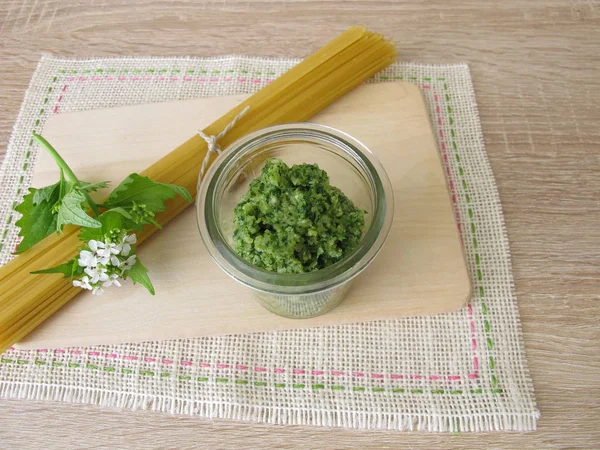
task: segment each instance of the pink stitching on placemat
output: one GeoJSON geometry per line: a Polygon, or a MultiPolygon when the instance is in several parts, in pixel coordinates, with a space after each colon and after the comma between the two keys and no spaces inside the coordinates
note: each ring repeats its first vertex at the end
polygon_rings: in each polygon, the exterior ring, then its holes
{"type": "Polygon", "coordinates": [[[457,223],[458,228],[462,238],[462,230],[460,216],[458,209],[457,197],[456,197],[454,181],[451,172],[448,158],[447,147],[442,130],[443,123],[442,121],[441,110],[439,102],[438,92],[434,90],[428,85],[423,85],[423,88],[432,90],[435,103],[435,107],[439,132],[440,136],[442,140],[440,144],[441,150],[442,150],[443,164],[446,170],[448,180],[451,192],[451,196],[453,205],[453,209],[457,223]]]}
{"type": "MultiPolygon", "coordinates": [[[[449,183],[452,194],[453,207],[455,211],[458,227],[462,237],[462,231],[453,180],[451,175],[445,142],[441,142],[444,165],[446,169],[449,183]]],[[[459,375],[442,376],[432,375],[425,377],[418,375],[411,375],[405,376],[390,373],[389,378],[394,379],[418,379],[427,378],[431,380],[446,379],[452,381],[459,380],[463,377],[459,375]]],[[[444,140],[443,125],[438,95],[436,91],[432,89],[436,106],[437,123],[440,137],[444,140]]],[[[468,311],[472,340],[472,349],[475,353],[477,346],[474,320],[471,306],[469,303],[468,311]]],[[[122,360],[142,360],[146,362],[157,362],[157,359],[148,357],[143,358],[131,355],[123,355],[122,360]]],[[[477,357],[474,353],[473,362],[474,372],[468,375],[469,380],[478,378],[478,370],[479,366],[477,357]]],[[[97,351],[89,351],[87,356],[103,356],[109,358],[118,358],[118,354],[102,354],[97,351]]],[[[90,81],[88,77],[69,77],[66,81],[90,81]]],[[[112,81],[114,77],[92,77],[92,81],[112,81]]],[[[135,81],[141,80],[150,81],[153,77],[132,77],[128,80],[135,81]]],[[[52,112],[57,114],[59,104],[65,95],[61,94],[52,112]]],[[[262,83],[260,79],[248,80],[244,78],[238,78],[237,81],[242,82],[250,81],[254,83],[262,83]]],[[[314,370],[309,372],[316,376],[326,375],[325,371],[314,370]]],[[[330,371],[331,375],[340,376],[350,375],[341,371],[330,371]]],[[[375,379],[382,379],[387,375],[373,373],[369,375],[375,379]]],[[[231,368],[229,364],[215,363],[216,368],[231,368]]],[[[256,367],[252,370],[259,372],[269,372],[266,367],[256,367]]],[[[293,369],[292,374],[306,374],[307,370],[293,369]]],[[[352,372],[351,376],[360,377],[368,376],[362,372],[352,372]]],[[[193,362],[183,360],[179,363],[184,366],[193,366],[193,362]]],[[[234,369],[241,370],[249,370],[249,366],[237,365],[234,369]]],[[[274,368],[273,373],[285,373],[286,369],[274,368]]],[[[210,363],[199,363],[198,366],[206,368],[211,367],[210,363]]],[[[82,354],[80,350],[70,350],[70,354],[77,355],[82,354]]],[[[54,354],[66,353],[65,349],[55,349],[54,354]]],[[[165,364],[173,364],[173,360],[164,359],[160,361],[165,364]]],[[[193,81],[192,77],[183,77],[182,81],[193,81]]],[[[127,81],[128,77],[118,77],[118,81],[127,81]]],[[[197,82],[206,82],[207,78],[197,78],[197,82]]],[[[178,81],[179,77],[171,77],[169,81],[178,81]]],[[[219,82],[218,78],[211,78],[209,82],[219,82]]],[[[425,89],[431,89],[431,85],[421,85],[425,89]]],[[[234,78],[224,78],[223,81],[234,81],[234,78]]],[[[68,85],[64,85],[61,92],[66,92],[68,85]]],[[[38,349],[37,352],[48,352],[48,349],[38,349]]],[[[157,81],[164,81],[165,77],[158,77],[157,81]]],[[[265,80],[265,83],[269,83],[273,80],[265,80]]],[[[8,350],[16,350],[13,346],[8,350]]]]}
{"type": "Polygon", "coordinates": [[[209,79],[200,77],[195,79],[191,77],[171,77],[169,78],[160,76],[155,78],[151,77],[125,77],[121,76],[116,78],[112,77],[69,77],[65,80],[70,82],[77,81],[85,82],[90,81],[111,81],[115,80],[122,81],[141,81],[139,80],[148,81],[166,81],[164,80],[173,81],[177,81],[181,80],[187,82],[193,81],[202,82],[209,82],[216,83],[221,81],[228,82],[236,81],[242,83],[249,82],[257,84],[263,83],[267,84],[271,83],[274,79],[267,79],[263,80],[258,78],[251,79],[243,78],[237,78],[227,77],[222,79],[214,78],[209,79]]]}
{"type": "Polygon", "coordinates": [[[467,311],[469,316],[470,324],[471,337],[472,341],[473,363],[473,373],[468,375],[468,379],[474,379],[478,377],[479,365],[478,366],[477,347],[476,333],[475,322],[473,316],[473,310],[470,302],[467,306],[467,311]]]}
{"type": "MultiPolygon", "coordinates": [[[[335,370],[328,372],[320,370],[313,370],[309,371],[301,369],[296,369],[288,370],[281,368],[273,368],[272,373],[282,374],[288,372],[298,375],[308,374],[307,373],[317,376],[322,376],[330,374],[334,376],[370,377],[374,379],[382,379],[388,377],[391,379],[413,379],[417,380],[421,379],[457,381],[463,378],[459,375],[451,375],[447,376],[433,375],[428,376],[416,375],[411,375],[405,376],[397,374],[391,374],[389,375],[377,373],[351,372],[346,372],[335,370]]],[[[244,371],[253,371],[261,373],[271,372],[267,367],[256,367],[252,368],[246,365],[239,365],[233,366],[229,364],[217,363],[213,364],[201,362],[197,366],[204,368],[209,368],[214,367],[218,369],[232,369],[244,371]]],[[[173,360],[148,357],[140,357],[132,355],[124,355],[119,357],[124,360],[151,362],[161,362],[164,364],[174,364],[173,360]]],[[[114,359],[119,358],[118,354],[112,353],[102,353],[98,351],[88,351],[86,356],[111,358],[114,359]]],[[[68,353],[76,355],[84,354],[79,350],[53,349],[54,354],[63,354],[68,353]]],[[[474,358],[474,373],[468,375],[468,379],[473,379],[478,378],[478,361],[476,355],[474,358]]],[[[180,365],[188,367],[194,366],[194,361],[180,360],[180,365]]],[[[41,354],[50,351],[46,348],[34,350],[41,354]]],[[[7,350],[17,350],[13,346],[7,350]]]]}
{"type": "Polygon", "coordinates": [[[64,94],[66,91],[68,87],[68,85],[64,85],[62,89],[63,94],[61,94],[57,100],[57,102],[52,111],[55,115],[58,111],[59,105],[62,100],[63,100],[64,94]]]}
{"type": "Polygon", "coordinates": [[[18,237],[13,250],[13,253],[17,253],[17,251],[18,247],[23,239],[23,238],[24,237],[20,236],[18,237]]]}
{"type": "MultiPolygon", "coordinates": [[[[448,180],[451,192],[452,203],[461,240],[463,239],[462,232],[462,226],[457,200],[454,181],[452,176],[448,159],[447,147],[442,130],[443,125],[438,92],[427,85],[423,85],[423,89],[431,89],[434,98],[437,121],[440,133],[439,133],[442,140],[440,144],[443,156],[443,165],[445,166],[448,180]]],[[[475,323],[473,315],[472,305],[469,302],[467,310],[469,318],[469,325],[471,333],[471,343],[473,355],[473,362],[474,372],[468,375],[469,380],[470,379],[478,378],[478,372],[477,345],[475,323]]]]}

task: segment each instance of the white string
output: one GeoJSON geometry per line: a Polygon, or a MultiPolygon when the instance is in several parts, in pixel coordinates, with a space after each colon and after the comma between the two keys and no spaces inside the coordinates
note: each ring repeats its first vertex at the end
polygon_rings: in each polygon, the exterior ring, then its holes
{"type": "Polygon", "coordinates": [[[197,184],[197,192],[199,192],[202,181],[212,153],[219,155],[222,153],[221,149],[218,143],[218,140],[225,136],[247,112],[250,108],[249,104],[219,133],[215,136],[205,134],[202,130],[198,130],[198,135],[206,141],[208,146],[208,150],[202,164],[197,184]]]}

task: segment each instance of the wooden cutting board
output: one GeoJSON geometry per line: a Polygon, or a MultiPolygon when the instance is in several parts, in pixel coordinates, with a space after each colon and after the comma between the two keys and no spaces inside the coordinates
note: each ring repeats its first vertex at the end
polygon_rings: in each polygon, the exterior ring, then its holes
{"type": "MultiPolygon", "coordinates": [[[[158,340],[312,327],[448,312],[463,307],[471,294],[470,282],[440,158],[423,99],[417,86],[405,82],[363,85],[314,117],[313,121],[335,127],[361,140],[380,158],[392,182],[395,198],[395,218],[387,243],[372,265],[356,280],[346,300],[331,312],[317,318],[298,320],[281,318],[263,309],[253,298],[250,292],[222,272],[207,254],[198,233],[194,208],[190,208],[139,249],[139,257],[149,269],[157,294],[153,298],[140,285],[108,289],[102,298],[83,292],[19,344],[19,348],[45,348],[158,340]]],[[[89,182],[112,180],[114,186],[131,172],[140,171],[243,100],[245,95],[142,105],[55,115],[50,118],[44,129],[44,136],[58,149],[80,178],[89,182]]],[[[38,187],[54,183],[59,175],[54,162],[41,150],[36,165],[33,185],[38,187]]]]}

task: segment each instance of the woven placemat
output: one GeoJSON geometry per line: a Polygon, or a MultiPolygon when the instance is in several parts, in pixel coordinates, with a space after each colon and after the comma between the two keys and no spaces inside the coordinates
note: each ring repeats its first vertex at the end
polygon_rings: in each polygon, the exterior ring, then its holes
{"type": "MultiPolygon", "coordinates": [[[[421,86],[431,113],[474,286],[474,299],[464,310],[449,314],[314,329],[146,343],[30,351],[7,350],[0,358],[0,397],[76,402],[213,417],[261,421],[282,424],[307,424],[356,428],[443,431],[534,430],[538,414],[525,359],[510,262],[510,255],[499,198],[485,151],[469,69],[466,65],[425,65],[400,62],[374,78],[373,82],[409,81],[421,86]]],[[[243,57],[64,60],[45,55],[34,74],[15,127],[0,174],[0,264],[8,261],[17,242],[16,215],[11,208],[20,201],[30,182],[37,151],[31,137],[32,131],[42,132],[48,116],[65,112],[191,98],[254,92],[295,64],[296,60],[269,60],[243,57]]]]}

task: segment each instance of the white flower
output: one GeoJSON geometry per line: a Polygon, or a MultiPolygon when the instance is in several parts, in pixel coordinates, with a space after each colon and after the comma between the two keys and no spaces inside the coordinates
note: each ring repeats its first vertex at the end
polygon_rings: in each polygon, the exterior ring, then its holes
{"type": "Polygon", "coordinates": [[[119,254],[120,252],[120,247],[113,243],[108,241],[106,241],[102,248],[98,248],[97,255],[105,261],[104,263],[105,265],[113,254],[119,254]]]}
{"type": "Polygon", "coordinates": [[[82,250],[80,253],[80,257],[78,262],[79,266],[88,267],[94,267],[96,266],[98,262],[96,257],[93,253],[86,250],[82,250]]]}
{"type": "Polygon", "coordinates": [[[93,240],[88,241],[88,245],[92,252],[83,249],[80,253],[79,265],[86,267],[94,267],[98,265],[106,265],[110,258],[111,254],[110,249],[107,249],[105,243],[99,241],[93,240]]]}
{"type": "Polygon", "coordinates": [[[88,245],[93,252],[98,253],[98,249],[103,249],[105,248],[105,244],[103,242],[94,240],[90,240],[88,243],[88,245]]]}
{"type": "Polygon", "coordinates": [[[119,243],[114,243],[107,239],[104,242],[95,240],[90,240],[87,245],[91,251],[83,250],[80,252],[78,264],[83,267],[85,275],[78,280],[73,280],[73,285],[84,289],[91,290],[94,295],[102,295],[105,287],[115,286],[120,287],[123,280],[117,273],[113,273],[116,267],[121,269],[121,276],[135,265],[136,261],[136,255],[127,256],[131,253],[132,247],[137,241],[135,234],[122,236],[119,243]]]}
{"type": "Polygon", "coordinates": [[[122,263],[122,274],[126,271],[130,270],[135,264],[136,260],[136,256],[135,254],[131,256],[126,260],[126,261],[122,263]]]}
{"type": "Polygon", "coordinates": [[[122,239],[122,244],[121,255],[125,256],[129,255],[129,254],[131,250],[131,245],[136,244],[137,240],[135,233],[130,235],[125,235],[122,239]]]}
{"type": "Polygon", "coordinates": [[[97,254],[97,256],[108,261],[110,258],[111,254],[110,249],[102,248],[104,249],[99,249],[96,254],[97,254]]]}
{"type": "Polygon", "coordinates": [[[104,291],[101,287],[97,286],[99,287],[95,287],[92,292],[93,295],[97,295],[99,296],[103,295],[104,291]]]}
{"type": "Polygon", "coordinates": [[[121,286],[120,281],[121,281],[118,276],[117,274],[114,274],[110,276],[107,281],[106,281],[101,285],[104,287],[109,287],[113,285],[119,287],[121,286]]]}
{"type": "Polygon", "coordinates": [[[108,280],[108,275],[106,274],[107,268],[98,266],[96,267],[86,267],[84,270],[85,273],[91,277],[90,280],[91,284],[94,284],[108,280]]]}
{"type": "Polygon", "coordinates": [[[89,279],[87,276],[83,276],[81,280],[73,280],[73,286],[77,287],[81,287],[83,289],[92,290],[93,288],[90,284],[89,279]]]}
{"type": "Polygon", "coordinates": [[[106,244],[106,248],[110,251],[111,254],[117,255],[121,252],[122,246],[121,244],[116,244],[112,242],[108,242],[107,240],[106,244]]]}

